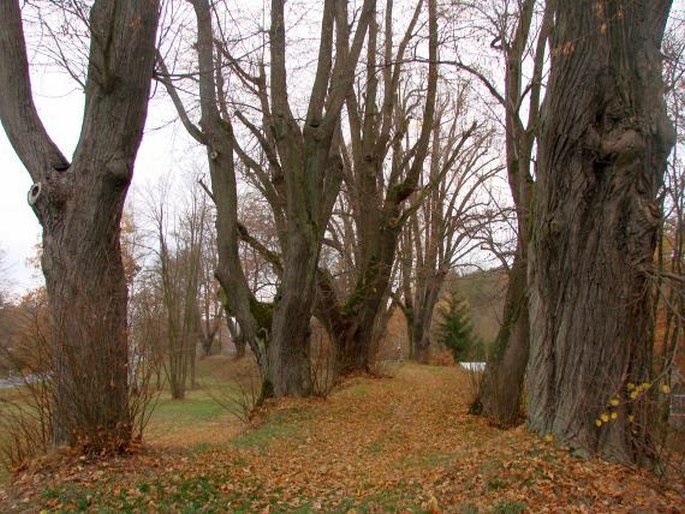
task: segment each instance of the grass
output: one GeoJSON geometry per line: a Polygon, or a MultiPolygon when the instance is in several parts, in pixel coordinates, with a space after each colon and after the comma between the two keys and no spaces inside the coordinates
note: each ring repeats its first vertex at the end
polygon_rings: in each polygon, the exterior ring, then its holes
{"type": "Polygon", "coordinates": [[[160,399],[153,414],[152,422],[156,425],[166,429],[170,423],[182,425],[195,425],[215,418],[225,413],[225,411],[214,398],[208,396],[205,391],[200,390],[198,391],[190,391],[185,399],[180,400],[176,400],[169,398],[160,399]]]}
{"type": "Polygon", "coordinates": [[[233,445],[239,448],[255,448],[263,450],[274,440],[289,437],[293,437],[298,435],[297,427],[293,424],[291,419],[285,413],[279,413],[270,420],[257,428],[246,432],[232,441],[233,445]]]}
{"type": "Polygon", "coordinates": [[[502,501],[495,504],[493,508],[493,514],[516,514],[524,512],[528,510],[528,507],[526,503],[515,501],[502,501]]]}

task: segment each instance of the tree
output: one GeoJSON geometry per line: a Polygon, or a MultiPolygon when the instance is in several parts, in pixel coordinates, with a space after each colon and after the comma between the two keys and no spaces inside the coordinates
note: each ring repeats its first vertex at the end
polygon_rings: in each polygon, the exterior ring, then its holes
{"type": "Polygon", "coordinates": [[[370,371],[375,357],[375,346],[387,306],[393,269],[402,229],[422,197],[422,170],[431,149],[430,144],[435,118],[438,81],[438,17],[436,1],[418,0],[402,37],[394,51],[393,26],[393,2],[386,3],[385,25],[381,27],[375,14],[370,24],[365,67],[362,77],[364,86],[348,92],[346,103],[349,138],[342,153],[344,159],[343,178],[351,220],[350,234],[353,239],[346,245],[339,244],[344,238],[332,236],[333,246],[343,256],[341,260],[350,264],[350,287],[347,291],[337,287],[330,273],[323,269],[319,269],[317,313],[337,346],[337,367],[339,372],[370,371]],[[425,5],[428,12],[428,69],[425,83],[404,76],[408,69],[406,55],[414,39],[425,5]],[[422,120],[415,139],[409,136],[413,117],[422,120]]]}
{"type": "Polygon", "coordinates": [[[651,424],[646,402],[628,396],[628,384],[649,383],[652,351],[654,342],[653,295],[650,284],[660,212],[657,195],[673,140],[673,129],[665,111],[660,47],[671,1],[601,1],[555,2],[550,77],[540,133],[530,288],[531,350],[528,378],[528,423],[540,433],[551,433],[583,455],[596,454],[622,462],[646,462],[650,457],[651,424]],[[617,417],[605,424],[602,415],[614,399],[617,417]]]}
{"type": "MultiPolygon", "coordinates": [[[[198,52],[201,119],[198,127],[191,122],[177,93],[167,78],[165,83],[186,127],[196,140],[206,146],[212,185],[212,193],[217,209],[217,233],[219,252],[218,278],[226,292],[227,302],[257,358],[264,375],[265,395],[307,395],[311,393],[309,350],[310,321],[314,303],[317,267],[323,236],[341,181],[341,160],[337,150],[340,128],[340,112],[354,79],[354,73],[375,5],[375,0],[364,0],[356,30],[350,46],[347,19],[347,2],[326,1],[323,6],[318,60],[307,112],[303,123],[298,122],[288,97],[284,0],[273,0],[271,6],[271,27],[269,43],[270,71],[268,83],[262,62],[256,75],[245,70],[231,55],[230,46],[224,43],[216,51],[210,4],[205,0],[192,0],[198,26],[198,52]],[[249,289],[238,255],[237,187],[234,154],[238,155],[248,169],[259,176],[258,181],[271,199],[280,239],[281,255],[277,256],[281,283],[272,306],[258,303],[249,289]],[[221,73],[221,62],[229,62],[237,77],[256,95],[264,126],[258,127],[238,110],[234,115],[255,139],[268,161],[268,170],[263,169],[261,159],[255,158],[238,144],[233,125],[233,117],[228,114],[224,77],[221,73]]],[[[170,77],[169,73],[162,69],[162,76],[170,77]]]]}
{"type": "Polygon", "coordinates": [[[492,164],[493,158],[487,155],[492,139],[492,131],[473,123],[463,126],[468,110],[466,91],[461,89],[454,104],[445,103],[436,118],[430,154],[430,164],[422,177],[425,199],[410,219],[405,228],[401,259],[402,295],[404,300],[400,304],[407,320],[411,349],[411,357],[422,363],[430,362],[431,327],[436,306],[439,300],[446,277],[466,256],[481,244],[483,227],[494,222],[500,212],[486,207],[486,200],[480,200],[489,181],[501,168],[492,164]],[[448,122],[443,119],[448,106],[454,113],[454,119],[448,122]]]}
{"type": "Polygon", "coordinates": [[[479,393],[472,410],[490,417],[501,426],[509,426],[519,421],[519,407],[529,352],[528,285],[527,281],[528,249],[531,239],[531,216],[534,194],[534,176],[531,168],[538,128],[546,47],[552,25],[552,2],[541,2],[545,6],[542,13],[536,17],[536,8],[540,2],[533,0],[525,0],[515,4],[507,2],[493,4],[491,11],[485,12],[485,7],[477,7],[489,24],[483,31],[494,36],[490,46],[504,59],[504,92],[498,89],[495,83],[474,66],[458,61],[457,66],[472,74],[485,88],[504,111],[505,151],[507,177],[516,213],[516,248],[512,264],[508,266],[508,281],[502,323],[488,356],[487,363],[479,393]],[[532,67],[531,77],[527,82],[524,71],[527,63],[532,67]]]}
{"type": "MultiPolygon", "coordinates": [[[[663,215],[657,247],[657,273],[655,277],[657,296],[654,315],[657,322],[655,366],[655,373],[662,376],[664,383],[670,387],[672,374],[677,366],[678,354],[682,363],[683,331],[685,319],[685,300],[683,275],[685,275],[685,162],[682,155],[682,149],[685,142],[685,42],[681,33],[685,28],[685,20],[674,15],[664,37],[663,51],[665,56],[664,77],[667,109],[674,126],[676,137],[676,144],[670,156],[660,196],[663,200],[663,215]]],[[[663,413],[664,421],[668,421],[669,409],[665,408],[663,413]]]]}
{"type": "Polygon", "coordinates": [[[80,443],[89,450],[120,449],[127,445],[131,436],[132,422],[128,408],[129,390],[127,378],[128,349],[126,325],[127,303],[126,281],[120,253],[119,233],[123,204],[132,177],[134,160],[142,136],[154,59],[155,36],[159,12],[158,1],[141,2],[129,0],[115,2],[95,1],[87,21],[91,36],[82,131],[73,158],[68,160],[49,137],[39,117],[32,99],[27,52],[18,0],[7,0],[0,5],[0,118],[10,141],[34,182],[27,198],[43,228],[42,268],[45,276],[51,314],[56,327],[56,359],[54,372],[56,412],[53,438],[55,443],[80,443]]]}
{"type": "Polygon", "coordinates": [[[206,231],[208,208],[204,198],[200,199],[197,191],[193,191],[190,201],[179,214],[172,232],[175,236],[175,241],[169,241],[164,224],[164,208],[160,206],[160,224],[158,228],[159,248],[159,273],[163,304],[165,308],[167,336],[167,364],[166,371],[173,399],[183,399],[189,382],[194,386],[194,376],[195,360],[200,323],[200,311],[198,303],[202,253],[206,231]]]}
{"type": "Polygon", "coordinates": [[[211,230],[211,223],[208,218],[206,227],[207,233],[203,239],[200,257],[199,293],[198,297],[199,309],[198,317],[199,321],[199,329],[198,336],[205,356],[211,355],[216,341],[220,334],[221,325],[223,321],[223,307],[219,299],[219,286],[214,276],[217,261],[215,240],[216,236],[211,230]]]}
{"type": "Polygon", "coordinates": [[[471,320],[468,304],[454,291],[447,301],[447,305],[440,308],[441,320],[438,329],[438,340],[443,346],[451,351],[456,361],[481,361],[484,356],[484,345],[475,334],[471,320]]]}

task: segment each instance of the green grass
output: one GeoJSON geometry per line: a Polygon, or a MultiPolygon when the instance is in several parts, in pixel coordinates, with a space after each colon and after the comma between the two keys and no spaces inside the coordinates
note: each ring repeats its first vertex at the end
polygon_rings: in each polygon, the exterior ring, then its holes
{"type": "Polygon", "coordinates": [[[199,422],[210,420],[225,413],[225,409],[214,399],[200,391],[189,393],[186,399],[180,400],[175,400],[168,398],[160,399],[151,418],[156,422],[166,424],[167,422],[184,424],[191,423],[195,424],[199,422]]]}
{"type": "Polygon", "coordinates": [[[247,432],[232,441],[232,444],[240,448],[257,448],[261,450],[265,449],[272,441],[279,438],[292,437],[296,436],[300,433],[297,425],[297,421],[292,419],[291,415],[284,413],[279,413],[266,423],[255,429],[247,432]]]}
{"type": "Polygon", "coordinates": [[[527,504],[522,502],[514,501],[500,501],[494,505],[492,512],[494,514],[518,514],[527,510],[528,508],[527,504]]]}

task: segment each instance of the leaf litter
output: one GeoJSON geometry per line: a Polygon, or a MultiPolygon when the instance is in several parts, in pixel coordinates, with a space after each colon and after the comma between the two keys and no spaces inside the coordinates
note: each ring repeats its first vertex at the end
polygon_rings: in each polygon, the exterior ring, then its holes
{"type": "Polygon", "coordinates": [[[522,427],[502,432],[483,419],[466,414],[474,380],[467,372],[456,368],[403,364],[394,369],[392,378],[357,377],[347,381],[326,399],[286,399],[270,402],[258,412],[254,423],[238,435],[228,427],[222,440],[214,425],[207,443],[202,443],[202,426],[195,427],[186,434],[176,434],[176,446],[167,439],[152,440],[140,451],[129,456],[90,461],[63,451],[47,457],[0,489],[0,512],[342,512],[512,513],[521,512],[685,513],[685,486],[681,483],[658,479],[647,471],[608,463],[597,459],[581,460],[549,438],[540,438],[522,427]]]}

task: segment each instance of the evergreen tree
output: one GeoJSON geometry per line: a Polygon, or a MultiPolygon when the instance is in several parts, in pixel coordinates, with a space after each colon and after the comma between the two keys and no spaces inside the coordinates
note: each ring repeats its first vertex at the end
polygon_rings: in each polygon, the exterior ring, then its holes
{"type": "Polygon", "coordinates": [[[456,292],[451,294],[446,306],[439,309],[442,319],[439,327],[438,342],[451,351],[456,361],[477,361],[484,360],[484,345],[480,338],[475,334],[470,314],[470,308],[467,302],[459,297],[456,292]]]}

